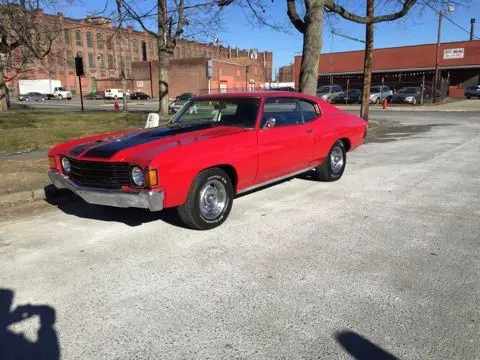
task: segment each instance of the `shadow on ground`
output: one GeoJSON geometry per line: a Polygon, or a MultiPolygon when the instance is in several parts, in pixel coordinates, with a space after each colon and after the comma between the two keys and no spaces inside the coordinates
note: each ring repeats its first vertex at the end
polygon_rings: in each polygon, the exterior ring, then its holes
{"type": "Polygon", "coordinates": [[[142,225],[142,224],[160,220],[172,225],[180,227],[185,227],[178,216],[176,209],[165,209],[159,212],[150,212],[149,210],[136,208],[120,208],[90,204],[85,201],[68,190],[59,190],[54,188],[52,184],[45,188],[46,197],[45,201],[59,208],[64,213],[82,218],[90,219],[108,222],[118,222],[133,227],[142,225]]]}
{"type": "Polygon", "coordinates": [[[58,338],[56,331],[54,327],[56,319],[55,309],[47,305],[19,305],[13,308],[13,304],[14,292],[9,289],[0,288],[0,359],[45,360],[55,360],[60,359],[60,352],[58,338]],[[25,337],[23,333],[14,331],[9,327],[14,326],[21,326],[21,322],[33,317],[39,317],[40,326],[37,332],[37,341],[31,341],[25,337]]]}
{"type": "Polygon", "coordinates": [[[398,358],[389,353],[377,345],[371,342],[365,338],[355,332],[351,331],[342,331],[335,334],[335,339],[344,349],[347,352],[356,360],[398,360],[398,358]]]}
{"type": "Polygon", "coordinates": [[[435,127],[452,126],[456,124],[452,124],[447,123],[445,124],[437,124],[415,125],[402,125],[396,124],[392,126],[392,124],[387,124],[381,125],[371,130],[368,134],[365,143],[383,143],[401,140],[403,138],[428,132],[435,127]]]}

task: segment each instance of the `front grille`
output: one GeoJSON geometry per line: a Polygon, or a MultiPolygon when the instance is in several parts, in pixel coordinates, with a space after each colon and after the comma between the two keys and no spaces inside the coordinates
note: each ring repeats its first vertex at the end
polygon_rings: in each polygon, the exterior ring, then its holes
{"type": "Polygon", "coordinates": [[[71,166],[71,170],[69,177],[77,183],[85,186],[92,187],[110,188],[114,189],[123,186],[128,186],[131,184],[130,177],[130,165],[127,163],[113,163],[103,162],[81,161],[69,158],[71,166]]]}

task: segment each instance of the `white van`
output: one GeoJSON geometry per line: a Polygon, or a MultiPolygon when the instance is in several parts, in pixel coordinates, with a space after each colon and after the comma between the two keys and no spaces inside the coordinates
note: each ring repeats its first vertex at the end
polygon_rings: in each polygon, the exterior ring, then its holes
{"type": "Polygon", "coordinates": [[[105,92],[105,99],[123,99],[123,90],[121,89],[106,89],[105,92]]]}

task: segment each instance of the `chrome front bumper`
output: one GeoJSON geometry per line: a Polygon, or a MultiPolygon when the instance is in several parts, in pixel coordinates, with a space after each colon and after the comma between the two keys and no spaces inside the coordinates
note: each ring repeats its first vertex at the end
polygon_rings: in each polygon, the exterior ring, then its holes
{"type": "Polygon", "coordinates": [[[151,211],[159,211],[163,209],[164,197],[164,191],[159,191],[141,190],[133,192],[128,192],[115,189],[104,189],[83,187],[78,185],[67,177],[57,172],[49,171],[48,175],[55,187],[59,189],[66,189],[70,190],[87,202],[93,204],[117,207],[126,208],[131,207],[148,209],[151,211]]]}

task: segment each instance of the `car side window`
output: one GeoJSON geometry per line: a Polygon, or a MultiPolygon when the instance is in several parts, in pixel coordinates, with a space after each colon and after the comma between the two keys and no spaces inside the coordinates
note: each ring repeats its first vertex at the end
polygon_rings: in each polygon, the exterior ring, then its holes
{"type": "Polygon", "coordinates": [[[304,100],[299,100],[299,106],[301,111],[302,111],[304,123],[305,122],[313,121],[318,115],[317,109],[316,108],[314,104],[308,101],[304,100]]]}
{"type": "Polygon", "coordinates": [[[274,98],[267,98],[264,105],[264,108],[261,127],[263,128],[268,118],[275,118],[275,127],[295,125],[303,123],[302,117],[302,113],[298,103],[297,99],[293,98],[281,98],[278,97],[274,98]]]}
{"type": "Polygon", "coordinates": [[[341,87],[337,86],[334,87],[334,92],[338,92],[342,91],[341,87]]]}

